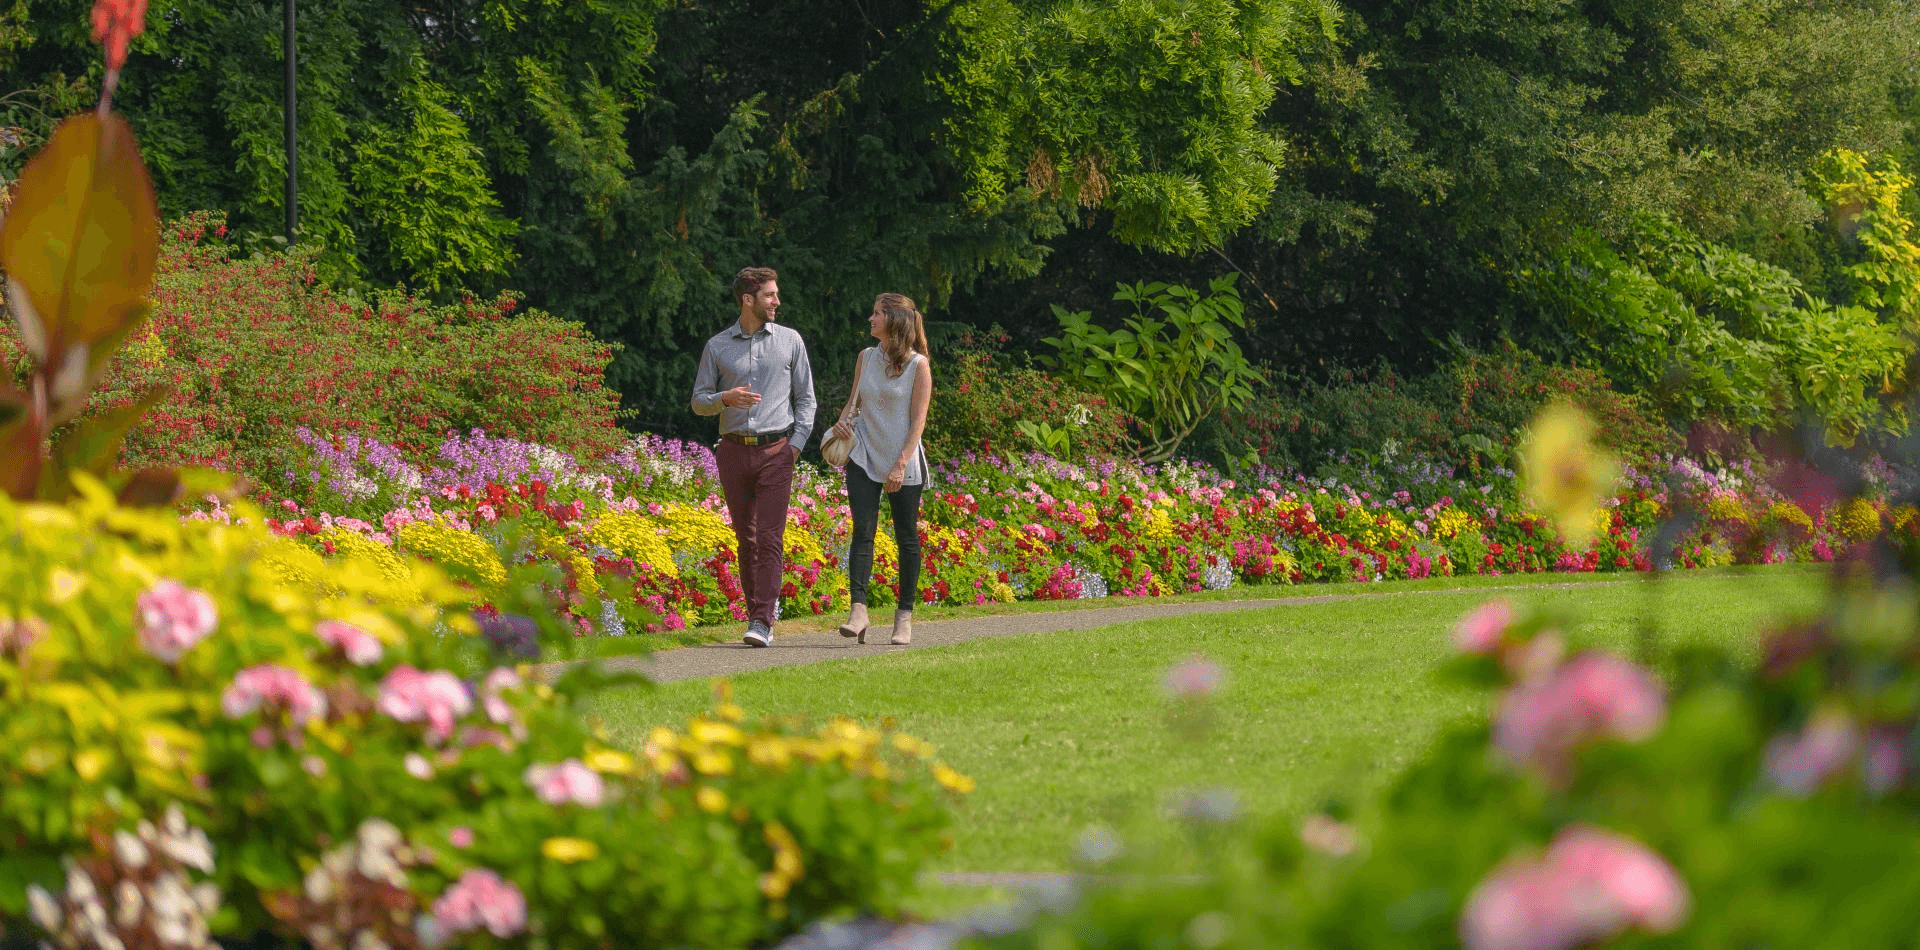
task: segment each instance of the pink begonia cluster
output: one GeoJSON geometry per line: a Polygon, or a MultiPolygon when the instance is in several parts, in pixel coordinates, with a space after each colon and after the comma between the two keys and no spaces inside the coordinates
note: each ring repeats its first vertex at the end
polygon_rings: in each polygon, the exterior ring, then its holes
{"type": "Polygon", "coordinates": [[[323,694],[294,669],[276,664],[261,664],[239,671],[223,694],[222,709],[229,718],[240,718],[264,707],[268,712],[285,711],[291,723],[302,724],[310,719],[326,715],[327,703],[323,694]]]}
{"type": "Polygon", "coordinates": [[[362,628],[341,621],[327,620],[316,625],[315,634],[325,643],[339,649],[349,662],[357,666],[369,666],[380,661],[384,653],[383,645],[377,637],[362,628]]]}
{"type": "Polygon", "coordinates": [[[1195,655],[1187,658],[1169,670],[1163,679],[1162,689],[1170,698],[1183,699],[1199,699],[1207,697],[1218,691],[1224,682],[1225,674],[1218,664],[1203,656],[1195,655]]]}
{"type": "Polygon", "coordinates": [[[408,664],[401,664],[393,669],[381,683],[376,708],[382,713],[401,722],[426,722],[436,739],[444,740],[452,734],[457,719],[473,709],[472,699],[463,683],[451,673],[444,671],[424,672],[408,664]]]}
{"type": "Polygon", "coordinates": [[[515,885],[502,879],[492,870],[481,868],[468,871],[434,902],[433,912],[439,924],[448,932],[461,933],[484,929],[500,940],[511,937],[525,930],[527,914],[525,898],[515,885]]]}
{"type": "Polygon", "coordinates": [[[528,767],[523,778],[543,802],[554,805],[573,803],[588,807],[598,807],[606,800],[606,788],[602,777],[577,759],[569,758],[556,765],[536,764],[528,767]]]}
{"type": "Polygon", "coordinates": [[[1562,950],[1595,942],[1634,926],[1656,933],[1673,932],[1686,918],[1691,900],[1686,885],[1662,857],[1632,840],[1598,829],[1577,826],[1563,830],[1540,858],[1507,864],[1480,883],[1469,898],[1460,923],[1462,941],[1467,950],[1562,950]]]}
{"type": "MultiPolygon", "coordinates": [[[[1830,711],[1816,714],[1800,732],[1777,736],[1770,740],[1764,752],[1765,772],[1770,782],[1782,791],[1798,798],[1811,794],[1853,760],[1861,745],[1859,730],[1844,713],[1830,711]]],[[[1886,781],[1903,768],[1890,761],[1883,743],[1876,743],[1869,762],[1869,778],[1876,792],[1892,787],[1886,781]]]]}
{"type": "Polygon", "coordinates": [[[513,708],[503,697],[502,692],[521,689],[524,683],[513,669],[506,667],[495,667],[483,682],[482,705],[488,719],[497,724],[511,724],[516,722],[513,708]]]}
{"type": "Polygon", "coordinates": [[[1516,607],[1510,600],[1502,598],[1487,601],[1479,605],[1456,625],[1454,636],[1456,646],[1464,652],[1476,655],[1491,655],[1500,647],[1506,632],[1516,620],[1516,607]]]}
{"type": "Polygon", "coordinates": [[[1493,743],[1514,761],[1542,767],[1550,776],[1564,777],[1573,747],[1593,737],[1639,742],[1655,733],[1664,721],[1667,703],[1661,687],[1643,668],[1600,653],[1582,653],[1557,669],[1518,684],[1504,699],[1493,727],[1493,743]]]}
{"type": "Polygon", "coordinates": [[[44,636],[48,629],[45,621],[30,616],[19,620],[0,618],[0,657],[9,657],[24,654],[36,642],[44,636]]]}
{"type": "Polygon", "coordinates": [[[171,580],[162,580],[143,593],[137,600],[140,642],[147,652],[167,663],[175,663],[189,649],[212,633],[218,622],[214,603],[205,593],[171,580]]]}

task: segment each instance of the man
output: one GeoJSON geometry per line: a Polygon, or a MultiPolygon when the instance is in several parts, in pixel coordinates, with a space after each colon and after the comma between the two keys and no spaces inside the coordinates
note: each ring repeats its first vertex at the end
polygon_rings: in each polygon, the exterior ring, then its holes
{"type": "Polygon", "coordinates": [[[784,532],[791,495],[794,464],[813,429],[816,402],[807,350],[798,332],[775,323],[780,302],[775,270],[750,266],[737,273],[731,289],[740,312],[737,323],[708,340],[699,361],[691,404],[696,415],[720,415],[721,442],[716,447],[716,463],[737,540],[738,570],[746,602],[748,626],[743,638],[749,647],[769,647],[782,580],[784,532]]]}

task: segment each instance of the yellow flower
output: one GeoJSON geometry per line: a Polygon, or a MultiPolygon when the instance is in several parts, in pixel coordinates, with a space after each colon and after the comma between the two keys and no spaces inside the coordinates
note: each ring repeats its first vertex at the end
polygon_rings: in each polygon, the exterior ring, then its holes
{"type": "Polygon", "coordinates": [[[679,577],[670,546],[662,536],[665,530],[646,516],[628,512],[615,512],[600,518],[586,533],[586,539],[591,544],[606,548],[618,556],[629,557],[637,564],[641,564],[662,575],[673,577],[679,577]]]}
{"type": "Polygon", "coordinates": [[[413,522],[401,527],[396,540],[397,546],[417,555],[429,558],[457,575],[461,574],[488,586],[503,584],[506,579],[506,570],[492,545],[477,535],[444,525],[427,522],[413,522]]]}
{"type": "Polygon", "coordinates": [[[540,851],[547,859],[570,864],[597,858],[601,850],[594,841],[570,837],[553,837],[543,840],[540,851]]]}
{"type": "Polygon", "coordinates": [[[736,704],[728,702],[717,705],[714,712],[721,718],[732,723],[741,723],[745,717],[745,710],[736,704]]]}
{"type": "Polygon", "coordinates": [[[1842,503],[1835,515],[1836,524],[1844,535],[1850,540],[1859,541],[1871,538],[1878,534],[1882,527],[1880,514],[1868,500],[1858,497],[1853,497],[1842,503]]]}
{"type": "Polygon", "coordinates": [[[692,753],[692,768],[703,775],[716,776],[732,774],[734,767],[734,761],[728,754],[719,750],[703,749],[692,753]]]}
{"type": "Polygon", "coordinates": [[[708,786],[703,786],[696,792],[696,804],[702,810],[712,814],[718,814],[725,811],[729,804],[727,795],[718,789],[708,786]]]}
{"type": "Polygon", "coordinates": [[[970,793],[975,790],[976,784],[974,780],[943,763],[936,763],[932,769],[932,775],[939,784],[948,789],[957,793],[964,794],[970,793]]]}
{"type": "Polygon", "coordinates": [[[582,763],[594,771],[607,774],[624,775],[633,775],[638,771],[637,764],[631,755],[613,749],[599,748],[585,752],[582,763]]]}
{"type": "Polygon", "coordinates": [[[922,759],[930,759],[935,753],[934,747],[929,743],[916,737],[903,733],[896,733],[893,737],[893,745],[903,753],[922,759]]]}
{"type": "Polygon", "coordinates": [[[734,724],[695,718],[689,724],[688,732],[691,738],[698,742],[740,746],[745,744],[746,738],[745,733],[734,724]]]}
{"type": "Polygon", "coordinates": [[[1567,403],[1555,402],[1544,408],[1531,425],[1522,451],[1521,468],[1529,502],[1539,511],[1551,518],[1569,543],[1582,546],[1593,537],[1593,513],[1605,495],[1610,493],[1618,471],[1613,459],[1593,444],[1594,425],[1587,415],[1567,403]]]}

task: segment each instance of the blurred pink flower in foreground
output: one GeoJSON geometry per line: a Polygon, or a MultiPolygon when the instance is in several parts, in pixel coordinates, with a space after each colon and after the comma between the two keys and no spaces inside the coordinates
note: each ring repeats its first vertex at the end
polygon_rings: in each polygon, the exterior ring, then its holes
{"type": "Polygon", "coordinates": [[[1596,653],[1582,653],[1557,670],[1516,686],[1504,699],[1493,729],[1493,743],[1514,761],[1540,766],[1551,776],[1564,777],[1571,749],[1583,740],[1596,737],[1638,742],[1652,735],[1665,719],[1666,701],[1660,686],[1645,670],[1619,659],[1596,653]]]}
{"type": "Polygon", "coordinates": [[[426,721],[437,738],[444,739],[451,735],[457,718],[471,711],[472,700],[464,684],[456,677],[445,671],[423,672],[408,664],[403,664],[392,669],[381,685],[377,706],[378,710],[396,720],[404,722],[426,721]]]}
{"type": "Polygon", "coordinates": [[[500,695],[503,691],[520,689],[523,685],[521,678],[513,669],[506,667],[495,667],[484,681],[482,704],[488,719],[497,724],[505,724],[513,721],[513,707],[500,695]]]}
{"type": "Polygon", "coordinates": [[[535,764],[526,769],[524,779],[542,801],[554,805],[573,803],[588,807],[597,807],[605,801],[606,791],[604,782],[599,774],[593,771],[577,759],[569,758],[556,765],[535,764]]]}
{"type": "Polygon", "coordinates": [[[1513,624],[1516,614],[1515,605],[1509,600],[1501,598],[1485,602],[1476,607],[1457,624],[1454,633],[1455,644],[1464,652],[1477,655],[1489,655],[1498,648],[1505,633],[1513,624]]]}
{"type": "Polygon", "coordinates": [[[341,621],[327,620],[316,625],[315,633],[323,642],[340,649],[348,661],[357,666],[368,666],[378,662],[384,654],[383,646],[377,637],[362,628],[341,621]]]}
{"type": "Polygon", "coordinates": [[[1168,671],[1163,680],[1163,688],[1167,695],[1173,698],[1190,699],[1204,698],[1218,691],[1224,681],[1224,672],[1218,664],[1206,657],[1195,655],[1187,658],[1168,671]]]}
{"type": "Polygon", "coordinates": [[[1481,881],[1469,898],[1461,919],[1462,943],[1470,950],[1561,950],[1604,939],[1630,926],[1660,934],[1675,930],[1687,916],[1690,899],[1685,883],[1662,857],[1634,841],[1598,829],[1577,826],[1563,830],[1540,858],[1509,863],[1481,881]]]}
{"type": "Polygon", "coordinates": [[[1768,779],[1784,792],[1796,796],[1807,796],[1851,761],[1860,745],[1859,732],[1846,715],[1835,712],[1818,713],[1798,734],[1775,736],[1765,749],[1765,769],[1768,779]]]}
{"type": "Polygon", "coordinates": [[[161,580],[137,598],[137,609],[142,647],[152,655],[170,664],[176,662],[189,649],[212,633],[218,622],[213,601],[204,593],[171,580],[161,580]]]}
{"type": "Polygon", "coordinates": [[[222,709],[229,718],[239,718],[263,707],[270,712],[285,710],[291,723],[301,724],[312,718],[326,715],[327,704],[324,695],[294,669],[274,664],[261,664],[239,671],[222,696],[222,709]]]}
{"type": "Polygon", "coordinates": [[[434,902],[433,912],[440,925],[450,932],[461,933],[484,928],[497,938],[505,939],[521,932],[526,926],[526,901],[516,885],[502,879],[492,870],[481,868],[468,871],[434,902]]]}

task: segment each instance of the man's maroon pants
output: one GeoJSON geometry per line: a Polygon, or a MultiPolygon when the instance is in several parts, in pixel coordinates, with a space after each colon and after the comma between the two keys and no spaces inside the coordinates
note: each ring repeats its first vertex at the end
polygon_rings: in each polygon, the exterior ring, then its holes
{"type": "Polygon", "coordinates": [[[737,541],[738,573],[745,597],[748,621],[761,621],[771,630],[782,585],[784,533],[791,496],[795,456],[785,439],[758,446],[748,446],[723,438],[715,450],[717,467],[737,541]]]}

